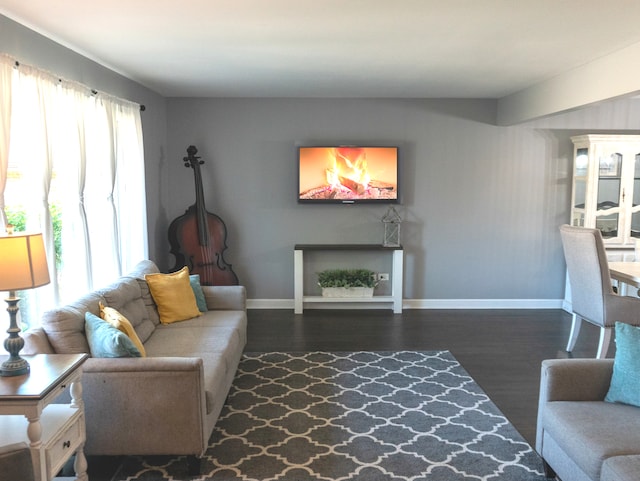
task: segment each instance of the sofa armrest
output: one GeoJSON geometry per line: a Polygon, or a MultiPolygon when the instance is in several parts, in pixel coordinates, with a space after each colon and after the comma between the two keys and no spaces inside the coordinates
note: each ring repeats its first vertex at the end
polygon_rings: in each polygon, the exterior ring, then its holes
{"type": "Polygon", "coordinates": [[[87,439],[85,449],[86,453],[96,455],[153,454],[192,455],[201,456],[206,448],[208,437],[205,431],[206,403],[204,384],[203,362],[201,358],[169,357],[151,358],[126,358],[108,359],[90,358],[83,365],[82,385],[86,416],[87,439]]]}
{"type": "Polygon", "coordinates": [[[209,310],[246,310],[246,290],[244,286],[202,286],[207,304],[209,310]]]}
{"type": "Polygon", "coordinates": [[[608,391],[613,370],[613,359],[553,359],[543,361],[541,368],[540,402],[556,401],[602,401],[608,391]]]}
{"type": "Polygon", "coordinates": [[[544,414],[547,403],[557,401],[603,401],[609,388],[613,370],[613,359],[553,359],[543,361],[541,367],[540,390],[537,417],[536,444],[536,450],[541,456],[543,452],[544,430],[544,414]]]}
{"type": "Polygon", "coordinates": [[[89,357],[83,365],[83,374],[96,373],[141,373],[150,371],[159,372],[167,372],[196,371],[202,369],[202,362],[201,358],[193,357],[144,357],[108,358],[99,358],[89,357]]]}
{"type": "Polygon", "coordinates": [[[39,327],[38,328],[30,329],[20,335],[24,340],[24,346],[20,353],[24,355],[47,354],[54,354],[55,351],[49,341],[46,333],[43,328],[39,327]]]}

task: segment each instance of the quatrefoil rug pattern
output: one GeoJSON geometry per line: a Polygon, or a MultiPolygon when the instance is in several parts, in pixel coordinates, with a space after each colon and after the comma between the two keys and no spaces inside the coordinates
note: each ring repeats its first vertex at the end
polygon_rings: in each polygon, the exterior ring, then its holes
{"type": "Polygon", "coordinates": [[[456,481],[463,480],[544,481],[540,458],[448,351],[400,352],[356,352],[260,353],[244,355],[231,391],[202,462],[202,476],[188,477],[186,458],[133,457],[126,460],[117,478],[123,481],[199,480],[204,481],[456,481]]]}

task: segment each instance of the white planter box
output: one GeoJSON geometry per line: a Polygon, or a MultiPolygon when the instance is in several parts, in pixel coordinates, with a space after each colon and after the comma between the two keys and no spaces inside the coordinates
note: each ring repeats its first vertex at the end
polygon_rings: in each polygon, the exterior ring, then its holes
{"type": "Polygon", "coordinates": [[[341,298],[368,298],[373,297],[374,287],[353,287],[349,288],[339,287],[335,287],[333,288],[322,288],[322,297],[341,298]]]}

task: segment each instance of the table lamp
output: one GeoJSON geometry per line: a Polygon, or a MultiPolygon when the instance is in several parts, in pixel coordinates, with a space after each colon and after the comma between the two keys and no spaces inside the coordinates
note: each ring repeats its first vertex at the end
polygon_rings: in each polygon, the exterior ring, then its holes
{"type": "Polygon", "coordinates": [[[0,291],[9,291],[9,297],[5,299],[8,305],[7,310],[10,316],[10,327],[6,332],[10,335],[4,342],[5,349],[9,352],[10,356],[0,367],[0,376],[18,376],[29,373],[29,363],[18,355],[24,345],[24,341],[19,335],[20,329],[17,324],[18,303],[20,298],[16,297],[16,291],[38,287],[50,283],[47,260],[42,234],[12,233],[10,229],[7,235],[0,236],[0,291]]]}

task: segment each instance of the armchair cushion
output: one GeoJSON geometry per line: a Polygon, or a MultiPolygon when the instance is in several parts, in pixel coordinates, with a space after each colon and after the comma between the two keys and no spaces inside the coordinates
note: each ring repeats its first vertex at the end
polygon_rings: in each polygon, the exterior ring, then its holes
{"type": "MultiPolygon", "coordinates": [[[[565,455],[574,462],[590,479],[599,480],[602,463],[610,457],[637,453],[639,439],[638,428],[640,419],[636,408],[628,405],[589,401],[558,401],[547,404],[542,415],[547,443],[551,438],[565,455]]],[[[551,442],[542,456],[546,459],[558,455],[560,449],[551,449],[551,442]]],[[[571,479],[560,472],[556,470],[561,479],[571,479]]]]}
{"type": "Polygon", "coordinates": [[[640,328],[623,323],[617,322],[615,326],[616,352],[614,360],[613,373],[609,390],[604,401],[622,403],[640,407],[640,328]]]}

